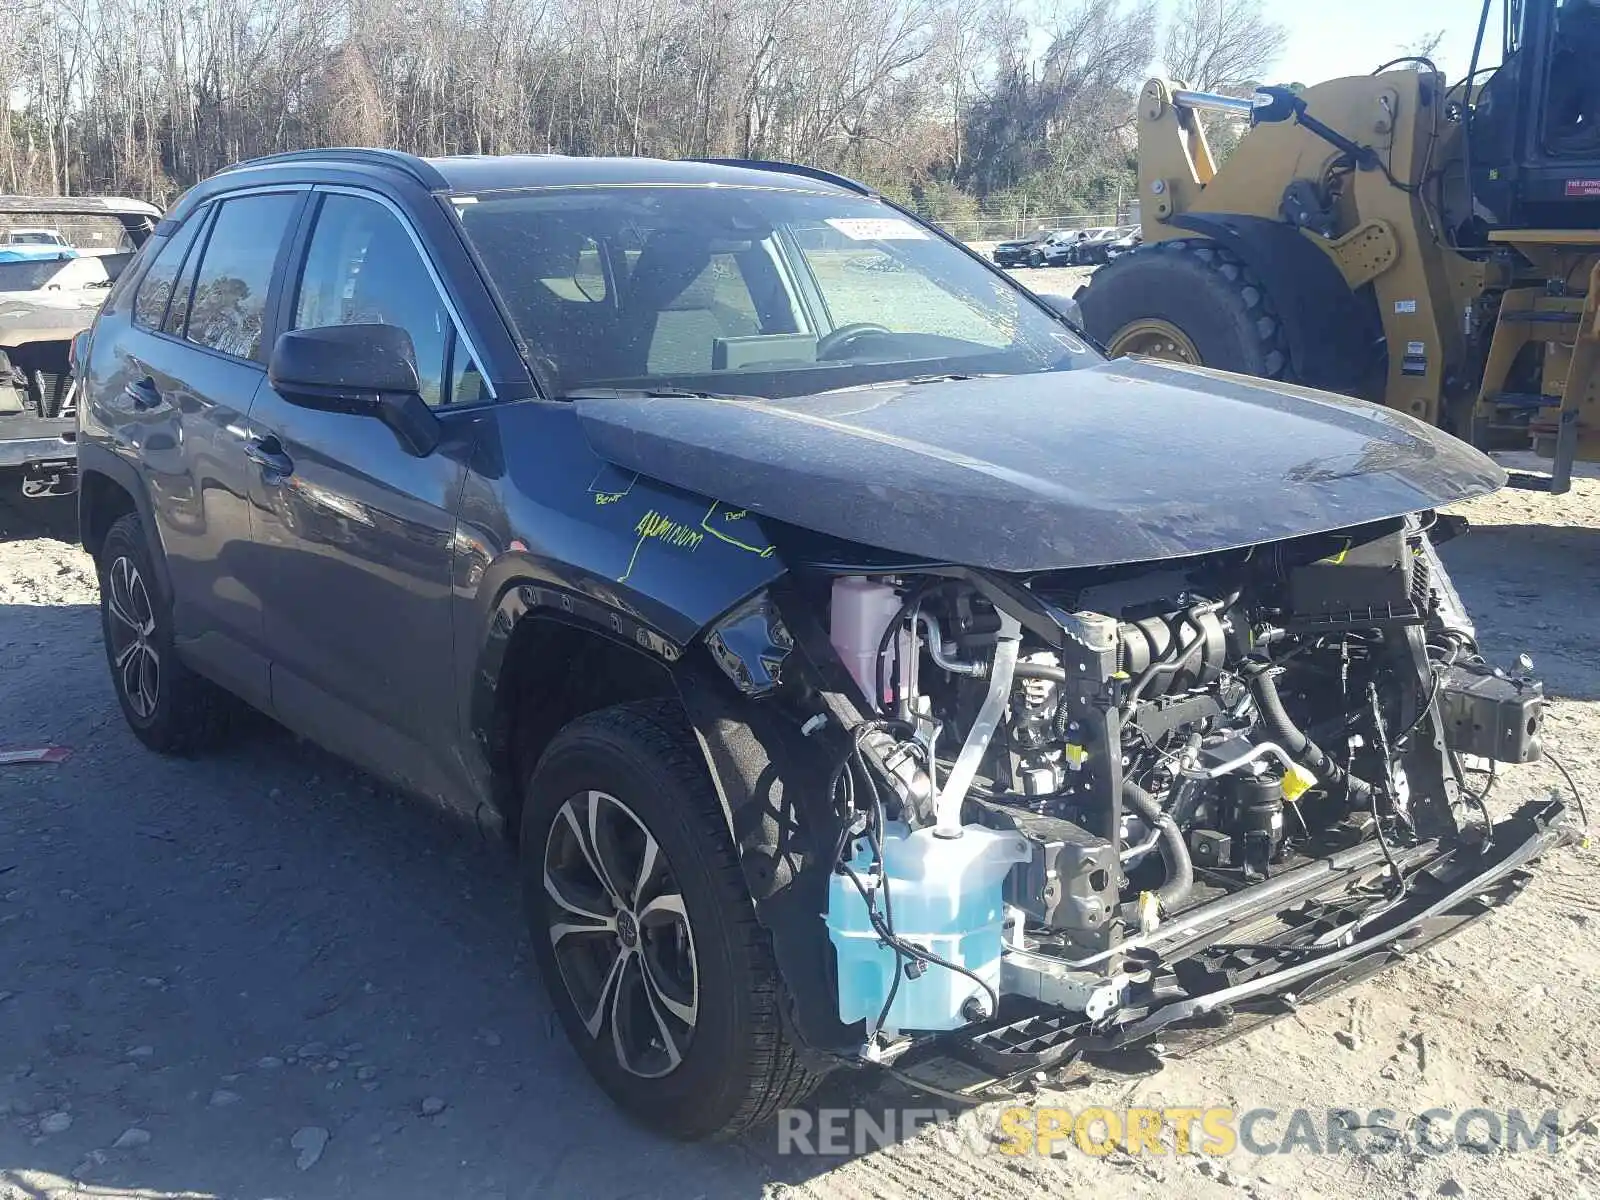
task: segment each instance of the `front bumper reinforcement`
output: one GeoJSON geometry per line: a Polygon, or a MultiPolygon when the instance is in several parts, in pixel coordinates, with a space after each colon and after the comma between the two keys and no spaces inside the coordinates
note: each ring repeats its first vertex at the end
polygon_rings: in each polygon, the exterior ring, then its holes
{"type": "Polygon", "coordinates": [[[1482,848],[1468,844],[1445,849],[1430,843],[1401,856],[1409,887],[1397,898],[1355,891],[1357,880],[1369,879],[1382,859],[1375,844],[1359,846],[1186,913],[1152,935],[1125,943],[1117,968],[1139,967],[1161,983],[1145,998],[1096,1023],[1081,1014],[1041,1005],[1021,1015],[1003,1010],[1000,1020],[912,1046],[894,1065],[894,1074],[904,1082],[944,1096],[977,1102],[1051,1072],[1092,1062],[1114,1067],[1117,1059],[1136,1054],[1147,1067],[1152,1048],[1163,1057],[1179,1057],[1273,1020],[1362,979],[1460,930],[1515,897],[1532,878],[1531,865],[1547,851],[1581,840],[1583,833],[1560,800],[1530,802],[1493,828],[1493,838],[1482,848]],[[1344,916],[1314,933],[1282,935],[1244,981],[1233,983],[1209,971],[1185,972],[1183,967],[1278,916],[1330,902],[1344,916]],[[1179,986],[1177,979],[1212,981],[1224,981],[1197,991],[1179,986]],[[1354,907],[1351,896],[1371,896],[1354,907]]]}

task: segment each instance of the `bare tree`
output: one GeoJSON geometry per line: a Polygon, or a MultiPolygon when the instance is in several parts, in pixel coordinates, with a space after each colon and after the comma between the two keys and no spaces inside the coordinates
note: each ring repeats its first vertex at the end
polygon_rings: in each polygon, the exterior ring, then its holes
{"type": "Polygon", "coordinates": [[[1164,59],[1169,76],[1199,90],[1234,91],[1256,82],[1281,54],[1287,42],[1287,28],[1266,18],[1261,0],[1178,0],[1168,27],[1164,59]]]}
{"type": "MultiPolygon", "coordinates": [[[[907,198],[937,193],[945,210],[972,210],[980,198],[1026,194],[1053,205],[1094,204],[1129,173],[1129,125],[1139,85],[1156,53],[1156,0],[750,0],[0,0],[17,52],[0,64],[0,186],[12,191],[113,191],[167,202],[192,183],[240,158],[319,144],[379,144],[429,154],[537,151],[786,158],[851,172],[907,198]]],[[[1250,0],[1182,0],[1167,55],[1201,84],[1225,84],[1277,51],[1283,37],[1250,0]]]]}

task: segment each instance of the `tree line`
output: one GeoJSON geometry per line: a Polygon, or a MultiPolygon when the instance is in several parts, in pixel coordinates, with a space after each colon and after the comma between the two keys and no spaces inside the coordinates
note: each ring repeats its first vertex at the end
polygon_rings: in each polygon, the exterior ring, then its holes
{"type": "Polygon", "coordinates": [[[1089,211],[1132,175],[1134,97],[1153,66],[1198,88],[1237,88],[1260,76],[1282,49],[1285,31],[1265,18],[1258,0],[681,0],[19,0],[0,0],[12,49],[0,69],[10,102],[0,107],[0,188],[11,193],[116,193],[168,202],[190,184],[242,158],[318,145],[385,145],[425,154],[536,152],[785,159],[847,172],[938,215],[1012,198],[1061,212],[1089,211]]]}

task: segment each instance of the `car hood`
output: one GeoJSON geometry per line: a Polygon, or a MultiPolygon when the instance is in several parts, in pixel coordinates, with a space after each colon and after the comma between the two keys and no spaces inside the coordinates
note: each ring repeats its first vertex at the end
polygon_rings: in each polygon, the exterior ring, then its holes
{"type": "Polygon", "coordinates": [[[805,529],[915,557],[1004,571],[1026,571],[1149,561],[1206,553],[1363,524],[1483,494],[1503,486],[1506,476],[1489,458],[1441,431],[1392,410],[1308,389],[1148,360],[1124,359],[1076,371],[865,387],[782,400],[580,397],[572,402],[595,451],[618,466],[805,529]]]}

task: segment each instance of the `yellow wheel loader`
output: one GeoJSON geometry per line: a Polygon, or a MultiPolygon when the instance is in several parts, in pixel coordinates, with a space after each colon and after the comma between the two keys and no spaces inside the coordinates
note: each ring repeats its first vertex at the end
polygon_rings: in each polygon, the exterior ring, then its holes
{"type": "Polygon", "coordinates": [[[1469,76],[1453,87],[1426,58],[1397,59],[1368,76],[1334,80],[1305,89],[1264,88],[1247,100],[1200,93],[1157,79],[1143,88],[1138,112],[1140,195],[1144,245],[1102,268],[1079,297],[1087,331],[1115,354],[1146,354],[1369,398],[1442,426],[1484,448],[1534,448],[1555,460],[1550,480],[1519,480],[1565,492],[1574,460],[1600,458],[1600,0],[1484,0],[1469,76]],[[1251,125],[1222,166],[1212,156],[1202,115],[1221,112],[1251,125]]]}

